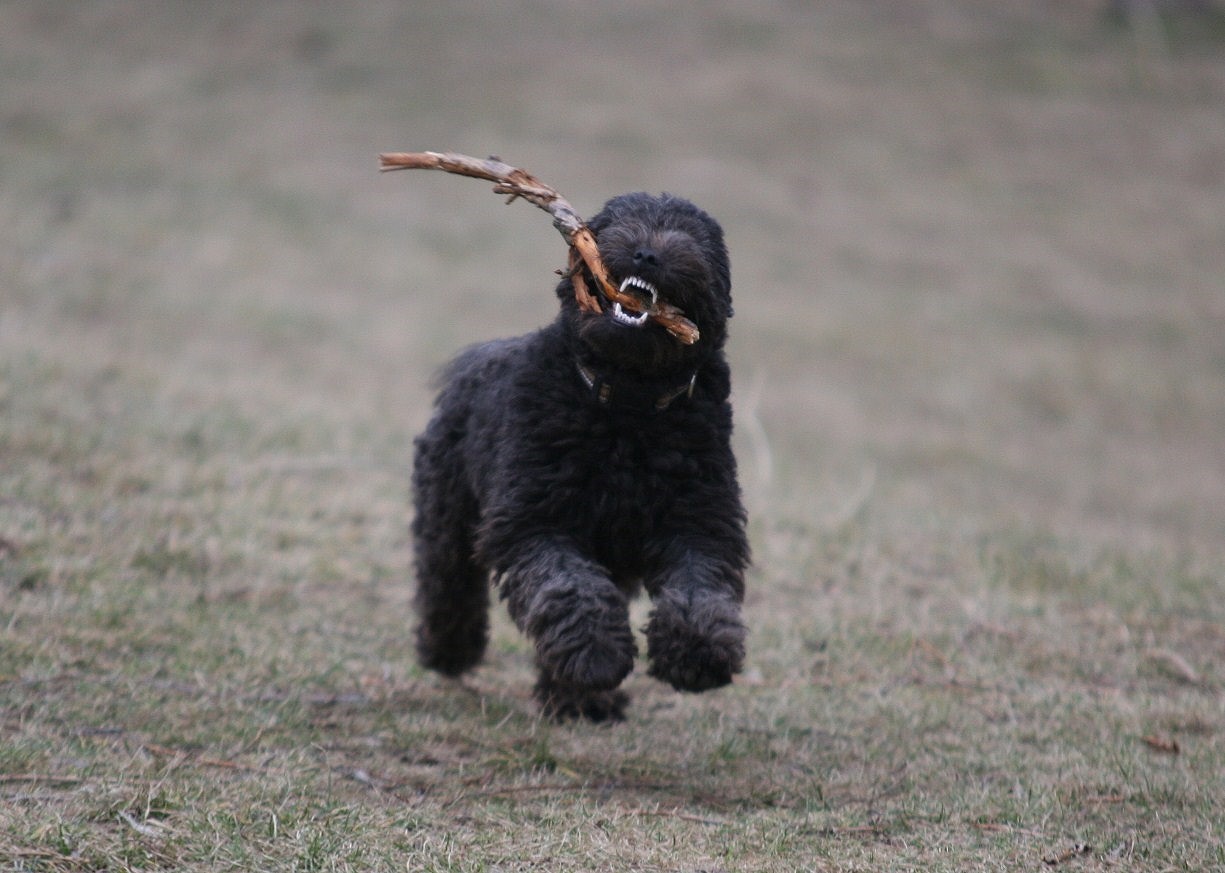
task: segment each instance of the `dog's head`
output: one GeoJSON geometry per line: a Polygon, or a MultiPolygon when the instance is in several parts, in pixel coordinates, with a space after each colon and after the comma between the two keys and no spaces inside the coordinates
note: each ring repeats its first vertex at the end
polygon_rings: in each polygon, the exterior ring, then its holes
{"type": "MultiPolygon", "coordinates": [[[[640,318],[601,298],[602,313],[582,312],[574,301],[573,284],[567,277],[556,289],[562,301],[564,317],[576,337],[596,356],[627,369],[648,373],[680,370],[723,346],[726,338],[726,321],[732,314],[729,260],[721,227],[712,217],[688,201],[675,196],[632,193],[610,199],[589,223],[612,281],[625,292],[638,295],[648,304],[653,296],[676,307],[699,328],[700,338],[694,345],[684,345],[655,321],[640,318]]],[[[598,287],[584,268],[588,291],[599,295],[598,287]]]]}

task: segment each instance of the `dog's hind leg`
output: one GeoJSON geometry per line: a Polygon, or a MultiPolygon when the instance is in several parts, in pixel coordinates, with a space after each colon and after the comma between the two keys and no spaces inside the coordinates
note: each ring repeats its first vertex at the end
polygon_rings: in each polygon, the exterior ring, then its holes
{"type": "Polygon", "coordinates": [[[416,647],[421,665],[449,676],[457,676],[479,664],[488,640],[488,572],[474,558],[472,532],[476,522],[476,504],[463,479],[458,453],[450,441],[433,438],[432,429],[417,441],[413,475],[415,514],[412,526],[416,580],[415,606],[419,621],[416,633],[416,647]]]}

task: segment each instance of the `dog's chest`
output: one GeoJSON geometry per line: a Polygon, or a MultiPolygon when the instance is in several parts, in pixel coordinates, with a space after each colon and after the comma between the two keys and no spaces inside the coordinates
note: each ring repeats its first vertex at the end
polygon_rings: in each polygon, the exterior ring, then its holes
{"type": "Polygon", "coordinates": [[[580,440],[554,455],[559,487],[551,495],[556,518],[571,526],[599,552],[603,560],[611,564],[634,564],[644,542],[665,534],[678,501],[684,498],[700,475],[700,467],[687,444],[692,435],[664,426],[663,422],[633,420],[627,423],[593,421],[580,440]]]}

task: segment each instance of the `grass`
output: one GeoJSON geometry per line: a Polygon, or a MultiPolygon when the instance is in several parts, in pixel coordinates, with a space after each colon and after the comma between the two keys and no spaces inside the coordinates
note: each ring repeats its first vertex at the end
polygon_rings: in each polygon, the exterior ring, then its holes
{"type": "Polygon", "coordinates": [[[282,870],[643,871],[1215,869],[1224,866],[1225,525],[1222,198],[1225,76],[1212,30],[1172,21],[1158,53],[1086,3],[1002,10],[915,0],[886,15],[839,3],[818,10],[594,7],[562,15],[525,1],[510,15],[463,7],[222,4],[207,15],[181,7],[9,3],[0,8],[0,223],[0,638],[0,870],[282,870]],[[630,720],[620,726],[550,725],[534,713],[530,648],[499,613],[488,663],[461,685],[424,674],[412,660],[407,477],[411,440],[428,413],[429,372],[464,343],[528,329],[548,318],[558,240],[529,210],[500,211],[484,190],[453,179],[377,177],[377,151],[420,146],[499,154],[548,178],[586,212],[622,189],[669,189],[692,196],[724,221],[737,269],[737,432],[756,559],[746,608],[752,636],[747,671],[730,690],[682,698],[635,672],[630,720]]]}

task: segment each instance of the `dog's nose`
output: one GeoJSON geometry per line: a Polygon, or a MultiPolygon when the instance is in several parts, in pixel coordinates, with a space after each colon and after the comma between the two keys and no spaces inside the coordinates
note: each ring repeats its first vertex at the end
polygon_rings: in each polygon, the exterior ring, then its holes
{"type": "Polygon", "coordinates": [[[643,265],[658,266],[658,261],[657,254],[653,248],[643,246],[635,250],[633,257],[636,265],[643,265]]]}

